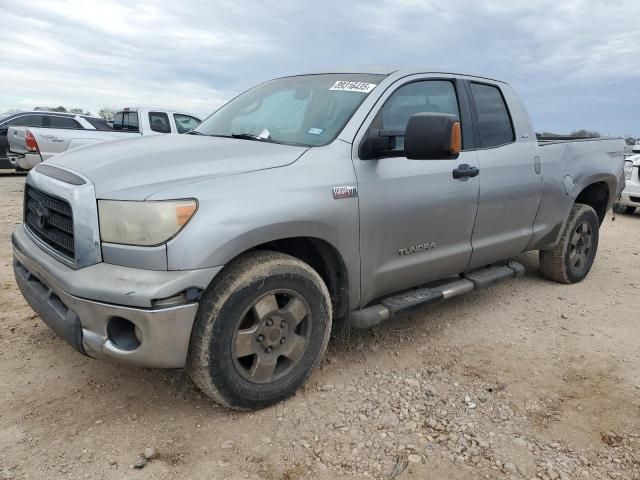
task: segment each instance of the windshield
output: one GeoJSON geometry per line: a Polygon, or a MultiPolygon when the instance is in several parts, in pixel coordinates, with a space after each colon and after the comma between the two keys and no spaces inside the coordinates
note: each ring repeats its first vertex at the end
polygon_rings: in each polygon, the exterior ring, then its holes
{"type": "Polygon", "coordinates": [[[206,135],[221,136],[305,146],[323,146],[333,141],[366,97],[384,77],[384,75],[362,74],[321,74],[281,78],[266,82],[251,89],[227,103],[198,126],[194,132],[206,135]]]}

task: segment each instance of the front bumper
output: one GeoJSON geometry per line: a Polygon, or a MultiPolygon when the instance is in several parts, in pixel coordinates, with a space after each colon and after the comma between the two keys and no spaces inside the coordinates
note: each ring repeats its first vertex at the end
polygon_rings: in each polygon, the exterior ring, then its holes
{"type": "Polygon", "coordinates": [[[93,358],[111,359],[131,365],[164,368],[181,368],[185,366],[192,326],[199,304],[181,293],[199,291],[205,289],[222,267],[185,271],[151,271],[101,263],[75,270],[54,259],[33,242],[21,225],[13,233],[14,259],[13,266],[17,284],[30,306],[51,329],[78,351],[93,358]],[[168,305],[162,308],[157,304],[168,305]]]}

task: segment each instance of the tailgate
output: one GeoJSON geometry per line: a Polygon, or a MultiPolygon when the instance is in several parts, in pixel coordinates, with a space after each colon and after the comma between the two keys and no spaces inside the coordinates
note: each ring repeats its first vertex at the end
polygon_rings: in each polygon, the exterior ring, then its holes
{"type": "Polygon", "coordinates": [[[26,127],[11,127],[11,125],[8,129],[7,139],[9,144],[9,150],[14,153],[24,155],[27,151],[25,143],[26,127]]]}

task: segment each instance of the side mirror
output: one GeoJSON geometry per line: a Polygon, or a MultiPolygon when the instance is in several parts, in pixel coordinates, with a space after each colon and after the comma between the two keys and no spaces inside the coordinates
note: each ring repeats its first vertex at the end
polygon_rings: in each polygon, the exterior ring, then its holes
{"type": "Polygon", "coordinates": [[[461,128],[459,120],[454,115],[435,113],[416,113],[410,117],[405,131],[404,146],[404,154],[407,159],[423,160],[454,159],[458,157],[461,150],[461,128]]]}
{"type": "Polygon", "coordinates": [[[395,137],[392,132],[378,129],[369,129],[359,147],[359,158],[363,160],[372,160],[380,157],[386,153],[388,154],[395,149],[396,144],[395,137]]]}

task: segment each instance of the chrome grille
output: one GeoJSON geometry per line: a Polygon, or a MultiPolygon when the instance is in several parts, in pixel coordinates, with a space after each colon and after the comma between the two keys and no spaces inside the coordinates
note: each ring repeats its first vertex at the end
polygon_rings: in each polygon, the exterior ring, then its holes
{"type": "Polygon", "coordinates": [[[32,233],[54,250],[68,259],[73,261],[75,252],[74,247],[73,220],[72,210],[68,202],[59,198],[50,195],[29,185],[25,185],[25,193],[24,222],[32,233]]]}

